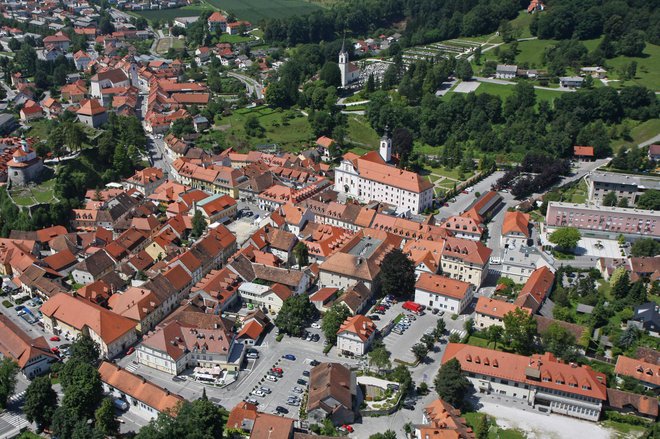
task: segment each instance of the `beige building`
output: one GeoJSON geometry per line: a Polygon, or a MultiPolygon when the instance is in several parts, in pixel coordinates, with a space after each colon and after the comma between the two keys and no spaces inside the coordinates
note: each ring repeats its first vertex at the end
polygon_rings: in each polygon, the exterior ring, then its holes
{"type": "Polygon", "coordinates": [[[451,237],[447,237],[442,256],[442,273],[446,276],[472,284],[475,288],[479,288],[487,276],[489,267],[489,260],[492,250],[485,246],[482,242],[451,237]]]}
{"type": "Polygon", "coordinates": [[[337,332],[337,347],[340,352],[351,355],[361,356],[367,353],[376,333],[376,326],[370,318],[358,314],[345,320],[337,332]]]}
{"type": "Polygon", "coordinates": [[[93,303],[80,298],[71,296],[65,293],[58,293],[42,305],[41,310],[43,314],[45,331],[57,335],[68,335],[74,338],[82,334],[90,336],[99,346],[102,357],[110,359],[115,357],[137,341],[136,322],[114,313],[93,303]]]}
{"type": "Polygon", "coordinates": [[[483,330],[495,325],[504,327],[503,319],[505,315],[518,309],[522,309],[528,313],[530,313],[529,308],[521,308],[518,306],[511,303],[493,299],[483,296],[478,299],[475,309],[475,327],[479,330],[483,330]]]}
{"type": "Polygon", "coordinates": [[[255,305],[258,309],[266,310],[272,314],[276,314],[280,311],[285,300],[293,294],[289,288],[280,284],[275,284],[270,286],[249,282],[244,282],[239,286],[238,291],[240,297],[243,302],[255,305]]]}

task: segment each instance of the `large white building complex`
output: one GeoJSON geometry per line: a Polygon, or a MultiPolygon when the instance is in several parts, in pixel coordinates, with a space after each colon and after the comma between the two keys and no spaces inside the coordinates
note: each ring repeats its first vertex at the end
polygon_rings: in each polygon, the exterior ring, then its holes
{"type": "Polygon", "coordinates": [[[574,363],[564,363],[558,360],[550,353],[528,357],[465,344],[449,343],[442,360],[443,364],[454,358],[458,360],[468,379],[479,393],[497,394],[525,401],[531,406],[539,410],[552,413],[558,413],[595,422],[599,419],[604,403],[607,399],[605,374],[592,370],[589,366],[579,366],[574,363]]]}
{"type": "Polygon", "coordinates": [[[353,197],[362,202],[377,201],[391,204],[418,214],[431,207],[433,203],[433,186],[431,182],[416,173],[396,168],[391,162],[392,158],[392,143],[390,138],[385,136],[381,139],[379,151],[372,151],[360,157],[350,152],[344,155],[340,166],[335,169],[335,190],[353,197]]]}

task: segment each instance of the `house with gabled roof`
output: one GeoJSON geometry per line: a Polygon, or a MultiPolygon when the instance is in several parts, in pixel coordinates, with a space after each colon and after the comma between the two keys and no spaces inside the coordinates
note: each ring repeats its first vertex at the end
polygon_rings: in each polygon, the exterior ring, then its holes
{"type": "Polygon", "coordinates": [[[551,353],[537,354],[528,357],[460,343],[448,343],[442,361],[442,365],[455,358],[460,364],[463,372],[479,393],[500,395],[517,400],[539,410],[549,413],[556,413],[592,421],[598,421],[607,398],[606,375],[586,365],[580,366],[574,363],[565,363],[557,359],[551,353]]]}
{"type": "Polygon", "coordinates": [[[21,328],[4,315],[0,313],[0,333],[3,335],[0,338],[0,353],[2,357],[14,360],[24,377],[30,379],[49,372],[51,363],[58,362],[58,357],[50,351],[50,347],[46,339],[42,336],[35,338],[29,335],[21,328]]]}
{"type": "Polygon", "coordinates": [[[46,301],[41,308],[43,315],[45,331],[54,334],[67,335],[74,338],[81,334],[90,336],[99,346],[101,357],[112,359],[137,341],[134,321],[114,313],[82,298],[72,296],[65,293],[58,293],[46,301]]]}
{"type": "Polygon", "coordinates": [[[361,356],[367,353],[377,333],[377,328],[373,321],[367,317],[359,314],[347,318],[342,324],[337,332],[337,349],[344,354],[361,356]]]}

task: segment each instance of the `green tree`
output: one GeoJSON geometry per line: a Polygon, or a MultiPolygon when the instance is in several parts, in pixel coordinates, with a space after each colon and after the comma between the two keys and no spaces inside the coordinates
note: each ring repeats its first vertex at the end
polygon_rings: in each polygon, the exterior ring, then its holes
{"type": "Polygon", "coordinates": [[[294,336],[301,336],[308,322],[315,318],[317,311],[313,304],[309,301],[309,296],[302,294],[300,295],[293,295],[284,300],[282,307],[275,320],[274,324],[279,328],[281,332],[294,336]]]}
{"type": "Polygon", "coordinates": [[[625,198],[621,198],[617,204],[617,207],[621,207],[625,208],[629,207],[628,199],[624,197],[625,198]]]}
{"type": "Polygon", "coordinates": [[[435,378],[434,383],[438,396],[448,403],[457,408],[463,407],[464,398],[471,386],[470,382],[463,374],[460,363],[456,358],[452,358],[441,366],[435,378]]]}
{"type": "Polygon", "coordinates": [[[637,327],[630,325],[626,329],[618,338],[617,342],[617,346],[624,350],[626,350],[630,348],[637,342],[641,335],[640,331],[637,327]]]}
{"type": "Polygon", "coordinates": [[[245,131],[248,136],[253,137],[260,137],[264,135],[265,129],[260,123],[256,115],[250,114],[245,123],[245,131]]]}
{"type": "Polygon", "coordinates": [[[487,339],[489,344],[493,343],[495,349],[497,349],[497,343],[502,339],[504,331],[504,327],[497,325],[491,325],[485,331],[487,339]]]}
{"type": "Polygon", "coordinates": [[[382,294],[387,295],[391,294],[395,296],[404,298],[408,297],[414,292],[416,279],[415,276],[414,264],[400,249],[396,248],[388,253],[384,258],[380,270],[382,294]]]}
{"type": "Polygon", "coordinates": [[[202,213],[201,209],[197,209],[193,215],[192,224],[191,237],[196,238],[202,236],[205,231],[207,227],[207,223],[202,213]]]}
{"type": "Polygon", "coordinates": [[[628,271],[626,269],[621,275],[614,284],[612,291],[613,296],[619,299],[623,299],[627,296],[630,289],[630,276],[628,271]]]}
{"type": "Polygon", "coordinates": [[[436,323],[436,326],[434,330],[434,334],[437,340],[438,339],[444,334],[444,333],[446,329],[446,322],[441,318],[439,318],[436,323]]]}
{"type": "Polygon", "coordinates": [[[97,364],[100,356],[100,350],[98,345],[89,335],[79,335],[70,347],[70,360],[75,360],[77,359],[90,364],[95,365],[97,364]]]}
{"type": "Polygon", "coordinates": [[[435,338],[430,334],[425,334],[420,338],[421,343],[425,345],[428,351],[434,350],[433,349],[435,345],[435,338]]]}
{"type": "Polygon", "coordinates": [[[481,414],[474,428],[476,439],[488,439],[489,435],[490,425],[490,421],[488,416],[484,414],[481,414]]]}
{"type": "Polygon", "coordinates": [[[185,401],[179,406],[175,418],[167,413],[160,413],[158,417],[152,420],[144,427],[139,432],[135,437],[139,439],[168,439],[172,438],[183,439],[214,439],[223,437],[224,426],[227,418],[227,413],[223,408],[216,405],[204,397],[192,402],[185,401]]]}
{"type": "Polygon", "coordinates": [[[603,206],[616,206],[617,202],[618,202],[618,198],[615,192],[611,191],[612,192],[607,193],[605,197],[603,199],[603,206]]]}
{"type": "Polygon", "coordinates": [[[643,238],[635,241],[631,248],[631,254],[635,257],[654,257],[660,254],[660,243],[656,241],[652,238],[643,238]]]}
{"type": "Polygon", "coordinates": [[[78,358],[70,358],[61,369],[60,374],[61,383],[64,394],[62,401],[62,406],[72,409],[77,414],[77,419],[87,419],[92,417],[96,408],[101,401],[103,397],[102,385],[99,373],[95,366],[78,358]]]}
{"type": "Polygon", "coordinates": [[[384,369],[389,369],[391,366],[390,353],[382,343],[380,343],[372,348],[368,354],[369,360],[369,365],[376,367],[379,373],[384,369]]]}
{"type": "Polygon", "coordinates": [[[0,363],[0,409],[6,408],[8,398],[13,394],[16,384],[16,379],[19,369],[17,363],[9,357],[4,357],[0,363]]]}
{"type": "Polygon", "coordinates": [[[26,390],[25,399],[23,410],[29,422],[35,422],[39,431],[44,429],[50,427],[55,410],[56,410],[58,401],[56,392],[52,388],[50,378],[47,376],[35,377],[26,390]]]}
{"type": "Polygon", "coordinates": [[[642,209],[653,210],[660,210],[660,191],[658,190],[651,189],[646,191],[638,198],[637,203],[637,207],[642,209]]]}
{"type": "Polygon", "coordinates": [[[96,431],[102,433],[103,437],[116,436],[119,432],[119,422],[116,417],[112,399],[110,398],[105,398],[99,407],[95,412],[95,421],[94,426],[96,431]]]}
{"type": "Polygon", "coordinates": [[[572,332],[557,323],[552,323],[545,332],[541,336],[543,346],[545,350],[566,361],[573,361],[577,360],[576,339],[572,332]]]}
{"type": "Polygon", "coordinates": [[[329,343],[334,345],[336,342],[337,332],[344,321],[351,315],[350,312],[346,306],[340,303],[336,303],[324,314],[321,326],[326,339],[329,343]]]}
{"type": "Polygon", "coordinates": [[[581,238],[581,235],[578,229],[573,227],[564,227],[556,230],[550,235],[549,240],[554,244],[563,249],[570,250],[576,247],[578,243],[581,238]]]}
{"type": "Polygon", "coordinates": [[[328,85],[332,86],[337,87],[341,86],[341,73],[338,64],[334,62],[328,61],[322,67],[319,75],[319,79],[323,81],[328,85]]]}
{"type": "Polygon", "coordinates": [[[423,362],[427,355],[429,351],[429,348],[423,343],[417,343],[412,346],[411,350],[413,353],[415,357],[418,362],[423,362]]]}
{"type": "Polygon", "coordinates": [[[51,425],[51,429],[53,433],[53,436],[63,438],[72,438],[78,424],[82,422],[86,424],[86,419],[82,420],[75,408],[62,405],[56,409],[54,413],[51,425]]]}
{"type": "Polygon", "coordinates": [[[456,68],[456,76],[460,79],[464,81],[468,81],[472,79],[473,75],[473,70],[470,63],[467,59],[461,59],[457,61],[456,68]]]}
{"type": "Polygon", "coordinates": [[[295,257],[299,267],[301,268],[309,264],[309,251],[307,246],[301,240],[294,246],[293,253],[295,257]]]}
{"type": "Polygon", "coordinates": [[[506,314],[503,319],[504,325],[504,330],[503,337],[505,342],[511,350],[519,354],[528,355],[532,353],[534,349],[534,339],[537,333],[536,321],[531,314],[526,312],[519,308],[506,314]]]}
{"type": "Polygon", "coordinates": [[[377,433],[370,436],[369,435],[369,439],[397,439],[397,437],[396,433],[392,430],[386,430],[385,432],[381,433],[377,433]]]}
{"type": "Polygon", "coordinates": [[[365,89],[365,92],[367,96],[375,91],[375,80],[373,74],[370,74],[367,81],[365,89]]]}

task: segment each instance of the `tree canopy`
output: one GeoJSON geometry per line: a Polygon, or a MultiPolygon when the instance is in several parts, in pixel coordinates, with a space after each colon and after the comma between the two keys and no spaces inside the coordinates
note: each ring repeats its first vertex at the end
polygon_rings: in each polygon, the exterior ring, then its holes
{"type": "Polygon", "coordinates": [[[405,298],[409,296],[414,292],[416,279],[415,277],[414,264],[400,249],[396,248],[390,252],[385,256],[381,265],[380,276],[381,274],[381,286],[382,294],[386,295],[391,294],[397,297],[405,298]]]}
{"type": "Polygon", "coordinates": [[[641,238],[634,242],[631,248],[631,252],[633,256],[638,257],[654,257],[660,254],[660,243],[652,238],[641,238]]]}
{"type": "Polygon", "coordinates": [[[50,426],[55,411],[57,407],[58,401],[56,392],[52,389],[50,376],[41,376],[33,379],[27,389],[25,396],[25,403],[23,407],[24,412],[28,421],[36,423],[39,431],[50,426]]]}
{"type": "Polygon", "coordinates": [[[337,332],[342,324],[351,314],[347,307],[341,303],[335,303],[323,316],[321,327],[327,341],[332,344],[336,344],[337,332]]]}
{"type": "Polygon", "coordinates": [[[563,249],[569,250],[575,248],[581,238],[581,235],[578,229],[573,227],[564,227],[558,229],[551,233],[549,240],[554,244],[563,249]]]}
{"type": "Polygon", "coordinates": [[[516,353],[523,355],[528,355],[534,352],[535,347],[534,342],[537,332],[536,321],[532,315],[519,308],[506,314],[503,319],[504,327],[503,339],[509,348],[516,353]]]}
{"type": "Polygon", "coordinates": [[[312,321],[317,314],[317,310],[309,300],[309,296],[302,294],[299,295],[295,294],[285,299],[281,309],[273,323],[279,328],[281,332],[294,336],[299,336],[303,334],[304,329],[310,321],[312,321]]]}
{"type": "Polygon", "coordinates": [[[0,362],[0,410],[5,408],[9,397],[13,394],[16,384],[16,377],[19,370],[18,365],[11,357],[4,357],[0,362]]]}
{"type": "Polygon", "coordinates": [[[435,378],[434,383],[438,396],[448,403],[457,408],[461,408],[468,391],[471,387],[469,380],[463,374],[460,363],[456,358],[452,358],[441,366],[435,378]]]}

